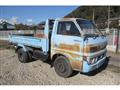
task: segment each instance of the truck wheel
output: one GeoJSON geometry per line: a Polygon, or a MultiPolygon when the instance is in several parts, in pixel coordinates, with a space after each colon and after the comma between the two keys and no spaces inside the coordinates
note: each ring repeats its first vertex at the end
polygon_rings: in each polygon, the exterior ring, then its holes
{"type": "Polygon", "coordinates": [[[18,58],[20,62],[24,63],[28,62],[29,57],[27,53],[28,52],[25,52],[21,47],[19,50],[18,48],[17,55],[18,53],[18,58]]]}
{"type": "Polygon", "coordinates": [[[59,56],[59,57],[55,59],[54,64],[54,66],[55,70],[58,75],[66,78],[71,76],[73,72],[73,71],[67,58],[63,57],[64,56],[59,56]]]}

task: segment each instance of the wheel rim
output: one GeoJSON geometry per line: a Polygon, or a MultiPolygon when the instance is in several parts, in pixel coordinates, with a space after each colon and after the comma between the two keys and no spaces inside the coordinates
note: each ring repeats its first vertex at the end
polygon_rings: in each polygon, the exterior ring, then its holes
{"type": "Polygon", "coordinates": [[[61,62],[60,61],[57,65],[57,68],[59,72],[64,73],[66,70],[65,65],[61,62]]]}

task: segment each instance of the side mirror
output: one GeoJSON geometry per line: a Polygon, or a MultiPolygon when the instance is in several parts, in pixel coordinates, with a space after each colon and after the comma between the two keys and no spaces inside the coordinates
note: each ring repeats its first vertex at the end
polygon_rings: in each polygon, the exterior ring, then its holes
{"type": "Polygon", "coordinates": [[[105,35],[109,35],[110,33],[110,29],[106,28],[105,31],[105,35]]]}

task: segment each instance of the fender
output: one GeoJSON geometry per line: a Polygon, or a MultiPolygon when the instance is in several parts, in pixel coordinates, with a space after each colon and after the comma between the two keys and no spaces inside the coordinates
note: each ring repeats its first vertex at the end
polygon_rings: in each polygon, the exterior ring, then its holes
{"type": "Polygon", "coordinates": [[[23,50],[27,52],[27,51],[26,47],[22,44],[17,44],[16,48],[18,49],[19,47],[23,48],[23,50]]]}
{"type": "Polygon", "coordinates": [[[68,57],[68,61],[69,61],[71,66],[73,70],[81,71],[82,69],[82,61],[78,60],[74,60],[76,59],[74,58],[70,55],[71,54],[65,53],[54,51],[56,52],[52,53],[51,57],[53,61],[53,57],[56,55],[61,55],[66,57],[67,59],[68,57]]]}

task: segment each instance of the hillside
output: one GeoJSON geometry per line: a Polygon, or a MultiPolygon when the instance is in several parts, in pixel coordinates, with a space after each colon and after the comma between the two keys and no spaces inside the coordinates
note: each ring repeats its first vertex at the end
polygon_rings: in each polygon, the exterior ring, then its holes
{"type": "MultiPolygon", "coordinates": [[[[92,20],[93,16],[93,10],[94,12],[94,18],[95,22],[98,26],[98,27],[102,29],[102,28],[106,28],[107,27],[108,13],[108,6],[82,6],[78,7],[78,8],[67,15],[64,17],[72,17],[81,18],[85,18],[91,20],[92,20]]],[[[110,18],[119,17],[120,17],[120,6],[110,6],[110,18]]],[[[117,27],[118,25],[118,21],[113,21],[110,25],[110,27],[117,27]]]]}

